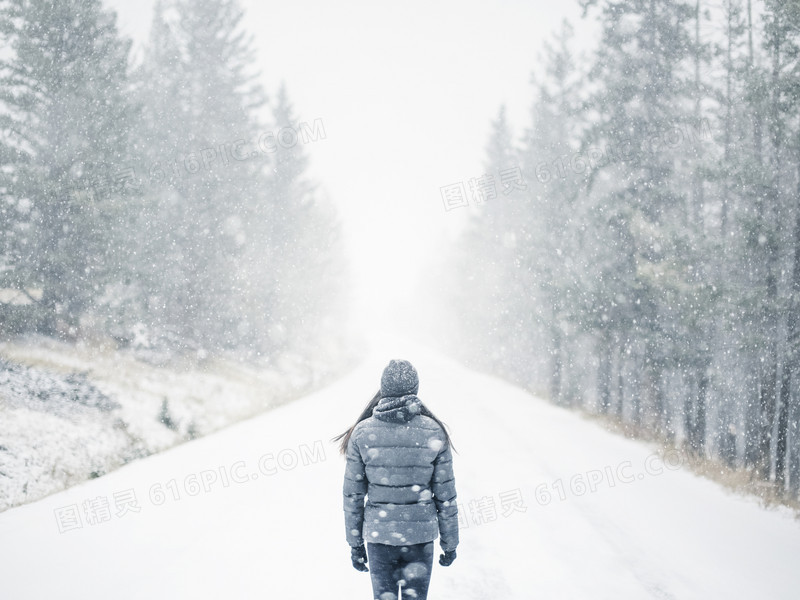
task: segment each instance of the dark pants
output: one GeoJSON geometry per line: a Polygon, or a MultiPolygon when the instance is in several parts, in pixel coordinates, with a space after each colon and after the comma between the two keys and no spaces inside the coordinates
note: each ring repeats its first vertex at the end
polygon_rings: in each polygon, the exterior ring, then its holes
{"type": "Polygon", "coordinates": [[[368,564],[371,575],[374,600],[412,600],[426,600],[431,574],[434,549],[434,541],[424,543],[401,546],[395,546],[377,543],[367,543],[368,564]],[[399,595],[398,586],[402,591],[402,596],[399,595]]]}

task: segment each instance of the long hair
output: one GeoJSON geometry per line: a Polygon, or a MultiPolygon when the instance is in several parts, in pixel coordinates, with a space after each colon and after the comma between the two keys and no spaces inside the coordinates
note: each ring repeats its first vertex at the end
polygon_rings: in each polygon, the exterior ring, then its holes
{"type": "MultiPolygon", "coordinates": [[[[367,404],[353,425],[348,429],[331,440],[333,442],[341,441],[338,449],[343,456],[346,452],[349,440],[356,426],[362,421],[372,416],[373,410],[381,398],[380,389],[367,404]]],[[[454,452],[456,450],[452,443],[445,424],[439,419],[420,401],[420,414],[427,416],[434,420],[442,429],[445,437],[445,447],[449,445],[454,452]]]]}

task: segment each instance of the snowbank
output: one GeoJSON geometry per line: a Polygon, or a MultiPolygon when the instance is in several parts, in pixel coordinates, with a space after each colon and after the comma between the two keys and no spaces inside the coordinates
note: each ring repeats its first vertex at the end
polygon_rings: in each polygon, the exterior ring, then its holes
{"type": "Polygon", "coordinates": [[[282,404],[331,380],[347,363],[332,365],[306,360],[289,353],[270,364],[247,364],[232,357],[195,361],[174,359],[159,367],[138,358],[135,353],[94,346],[62,344],[46,338],[32,338],[26,341],[0,344],[0,511],[34,500],[92,478],[99,477],[127,463],[212,432],[282,404]]]}

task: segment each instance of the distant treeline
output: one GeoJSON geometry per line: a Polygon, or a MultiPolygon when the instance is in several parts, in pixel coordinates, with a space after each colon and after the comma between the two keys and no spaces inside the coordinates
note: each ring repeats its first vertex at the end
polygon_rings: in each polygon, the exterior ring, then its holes
{"type": "Polygon", "coordinates": [[[469,226],[449,265],[451,332],[463,357],[545,393],[555,402],[617,417],[632,432],[687,446],[698,455],[750,470],[756,480],[773,481],[777,491],[797,499],[800,481],[800,2],[767,0],[680,1],[676,0],[596,0],[582,3],[585,17],[598,25],[602,39],[589,56],[576,57],[569,23],[546,45],[529,127],[519,138],[510,132],[503,109],[495,121],[488,149],[487,175],[519,167],[521,180],[512,188],[473,181],[469,226]]]}

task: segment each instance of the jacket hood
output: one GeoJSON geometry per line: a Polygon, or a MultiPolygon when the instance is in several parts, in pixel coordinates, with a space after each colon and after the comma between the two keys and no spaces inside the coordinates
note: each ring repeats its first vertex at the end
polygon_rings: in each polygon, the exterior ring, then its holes
{"type": "Polygon", "coordinates": [[[381,398],[373,410],[373,416],[378,419],[386,422],[399,423],[406,423],[421,413],[421,400],[414,394],[409,394],[397,397],[387,397],[381,398]]]}

